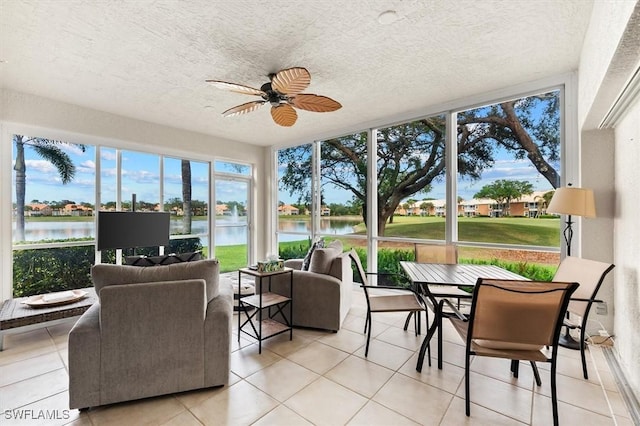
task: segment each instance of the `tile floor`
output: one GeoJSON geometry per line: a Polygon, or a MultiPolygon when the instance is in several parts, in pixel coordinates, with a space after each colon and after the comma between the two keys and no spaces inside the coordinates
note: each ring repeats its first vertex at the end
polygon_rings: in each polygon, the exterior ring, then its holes
{"type": "MultiPolygon", "coordinates": [[[[552,421],[548,365],[541,365],[543,385],[539,388],[535,385],[530,368],[522,364],[520,378],[516,380],[509,376],[509,361],[481,358],[473,359],[471,383],[472,406],[470,419],[464,415],[464,379],[462,342],[448,323],[444,329],[444,370],[426,366],[420,374],[414,369],[421,338],[402,330],[405,315],[385,314],[374,315],[373,336],[368,359],[364,358],[365,337],[362,332],[366,305],[362,292],[356,288],[353,306],[340,331],[336,333],[296,328],[292,342],[286,334],[265,341],[260,356],[254,342],[243,336],[238,343],[236,333],[232,343],[231,378],[229,386],[189,392],[96,408],[86,411],[68,410],[67,334],[73,322],[5,337],[5,351],[0,352],[0,425],[68,424],[79,425],[294,425],[407,425],[414,424],[437,425],[549,425],[552,421]],[[51,412],[57,419],[16,419],[17,415],[36,417],[51,412]]],[[[579,352],[561,348],[558,370],[560,420],[562,425],[632,425],[629,415],[600,347],[592,346],[588,356],[590,380],[582,380],[579,352]]]]}

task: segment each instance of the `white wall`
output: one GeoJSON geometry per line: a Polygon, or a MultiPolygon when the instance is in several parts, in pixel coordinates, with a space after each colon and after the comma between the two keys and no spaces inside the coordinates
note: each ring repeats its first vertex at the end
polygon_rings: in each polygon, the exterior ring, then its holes
{"type": "Polygon", "coordinates": [[[584,182],[594,186],[600,199],[597,207],[605,213],[605,217],[593,221],[585,220],[582,244],[584,255],[595,259],[608,261],[611,255],[616,266],[613,272],[613,296],[606,283],[603,294],[608,299],[613,297],[614,305],[613,317],[615,340],[614,350],[618,361],[635,395],[640,395],[640,331],[637,324],[640,314],[640,291],[638,287],[638,272],[640,268],[640,228],[639,224],[640,194],[639,188],[640,176],[640,105],[638,100],[624,111],[620,120],[613,123],[614,129],[595,130],[606,116],[640,63],[640,51],[637,46],[640,35],[640,3],[633,0],[617,1],[595,1],[593,13],[582,51],[579,72],[579,122],[582,139],[581,168],[584,182]],[[607,236],[607,232],[612,236],[613,248],[607,236]]]}
{"type": "Polygon", "coordinates": [[[636,5],[636,0],[596,0],[593,7],[592,14],[580,58],[579,93],[578,120],[579,128],[583,128],[586,122],[586,129],[593,129],[599,122],[603,113],[608,109],[607,102],[598,102],[600,98],[610,98],[618,94],[608,85],[602,85],[606,78],[615,78],[614,74],[610,68],[616,49],[636,5]]]}
{"type": "MultiPolygon", "coordinates": [[[[594,130],[581,133],[581,154],[580,163],[582,171],[581,187],[594,189],[597,217],[592,219],[581,219],[581,257],[597,260],[614,264],[614,240],[613,236],[615,195],[614,190],[614,151],[614,132],[610,130],[594,130]]],[[[614,276],[611,272],[605,280],[598,294],[598,298],[605,301],[608,307],[607,314],[603,315],[598,314],[595,308],[590,312],[587,332],[597,335],[597,331],[604,328],[611,334],[615,334],[614,321],[614,276]]]]}
{"type": "MultiPolygon", "coordinates": [[[[218,159],[233,160],[253,166],[255,171],[253,201],[255,206],[266,206],[265,193],[265,156],[270,149],[238,142],[218,139],[210,136],[133,119],[22,93],[1,89],[0,94],[0,200],[11,200],[12,155],[11,134],[17,131],[44,137],[57,138],[79,143],[94,144],[104,144],[111,147],[146,151],[179,156],[206,161],[218,159]]],[[[11,277],[11,215],[7,208],[2,208],[0,214],[0,301],[10,297],[11,277]]],[[[263,230],[267,228],[264,212],[254,209],[251,222],[255,230],[252,242],[253,258],[261,256],[266,252],[263,230]]]]}
{"type": "Polygon", "coordinates": [[[640,191],[638,186],[640,181],[640,100],[638,100],[615,129],[616,161],[615,181],[616,201],[615,234],[615,280],[616,284],[615,299],[615,323],[616,337],[615,350],[628,380],[636,395],[640,395],[640,333],[637,325],[640,318],[640,225],[639,221],[640,203],[640,191]]]}

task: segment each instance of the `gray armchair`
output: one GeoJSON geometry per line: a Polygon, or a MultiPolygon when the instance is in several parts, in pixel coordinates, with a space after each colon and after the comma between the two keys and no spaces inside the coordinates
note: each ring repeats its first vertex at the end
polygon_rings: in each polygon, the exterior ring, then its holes
{"type": "Polygon", "coordinates": [[[69,333],[69,382],[70,408],[83,408],[220,385],[228,384],[231,326],[233,311],[233,291],[230,281],[219,281],[219,269],[217,260],[204,260],[188,263],[148,267],[108,265],[95,265],[90,272],[100,300],[84,313],[69,333]]]}
{"type": "MultiPolygon", "coordinates": [[[[308,271],[301,271],[303,259],[293,259],[285,261],[285,266],[293,268],[293,291],[292,295],[293,311],[293,326],[314,328],[335,331],[339,330],[351,306],[353,287],[353,275],[349,253],[342,253],[342,246],[338,241],[328,248],[314,250],[308,271]]],[[[290,278],[288,274],[272,276],[271,291],[288,296],[289,292],[290,278]]],[[[256,292],[260,292],[260,281],[256,278],[256,292]]],[[[268,278],[261,282],[265,287],[268,283],[268,278]]]]}

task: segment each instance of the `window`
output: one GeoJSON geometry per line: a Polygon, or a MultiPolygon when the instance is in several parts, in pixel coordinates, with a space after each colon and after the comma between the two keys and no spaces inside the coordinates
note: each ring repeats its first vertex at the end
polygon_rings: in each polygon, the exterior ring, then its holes
{"type": "MultiPolygon", "coordinates": [[[[108,147],[98,147],[77,143],[15,134],[13,140],[15,171],[13,177],[15,191],[12,204],[13,218],[13,285],[15,297],[90,286],[89,268],[95,260],[95,215],[97,210],[131,210],[133,197],[136,193],[136,211],[152,211],[171,210],[172,202],[161,203],[163,199],[178,200],[180,206],[174,213],[169,247],[164,248],[165,253],[179,253],[203,249],[206,257],[209,238],[208,212],[209,200],[209,163],[164,157],[158,154],[123,151],[108,147]],[[99,206],[96,200],[96,184],[99,189],[99,206]],[[100,175],[96,176],[96,161],[99,162],[100,175]]],[[[105,263],[117,263],[116,250],[102,250],[101,261],[105,263]]],[[[158,247],[135,248],[135,254],[155,255],[160,251],[158,247]]],[[[123,255],[134,254],[133,249],[124,249],[123,255]]]]}
{"type": "Polygon", "coordinates": [[[215,183],[216,204],[215,209],[216,218],[215,239],[216,256],[220,262],[220,271],[225,272],[237,270],[248,265],[249,260],[248,256],[249,230],[248,216],[249,202],[249,182],[245,180],[240,180],[217,177],[215,183]]]}
{"type": "MultiPolygon", "coordinates": [[[[481,243],[558,248],[560,244],[559,219],[544,216],[544,209],[555,189],[560,183],[560,149],[561,145],[560,108],[560,91],[553,91],[462,111],[457,114],[458,138],[458,198],[461,202],[461,209],[458,213],[458,238],[460,242],[481,243]]],[[[461,256],[490,259],[514,255],[514,250],[480,249],[461,249],[461,256]]],[[[520,250],[520,261],[546,263],[549,254],[520,250]]],[[[551,263],[556,264],[560,259],[555,252],[551,257],[551,263]]]]}
{"type": "Polygon", "coordinates": [[[305,255],[310,246],[312,226],[311,220],[312,194],[311,180],[312,174],[313,144],[306,144],[294,147],[278,150],[278,199],[277,214],[278,220],[277,237],[279,252],[283,258],[297,258],[305,255]]]}
{"type": "Polygon", "coordinates": [[[84,287],[88,285],[88,270],[94,260],[93,239],[95,235],[94,217],[95,207],[95,147],[70,142],[25,135],[15,134],[12,136],[14,165],[13,184],[14,191],[12,204],[13,218],[13,269],[14,297],[25,296],[59,289],[84,287]]]}
{"type": "Polygon", "coordinates": [[[13,135],[14,163],[13,186],[13,243],[29,243],[73,239],[92,239],[95,235],[93,216],[95,207],[95,148],[91,146],[25,135],[13,135]]]}
{"type": "Polygon", "coordinates": [[[446,119],[443,114],[385,128],[377,129],[378,222],[378,237],[395,237],[440,240],[445,240],[445,219],[447,212],[445,200],[446,190],[444,180],[445,173],[446,119]]]}
{"type": "Polygon", "coordinates": [[[318,235],[337,237],[338,236],[351,236],[355,235],[366,236],[366,223],[363,212],[366,205],[367,159],[367,134],[363,132],[334,139],[318,142],[320,146],[320,197],[316,208],[320,217],[318,235]]]}
{"type": "Polygon", "coordinates": [[[279,205],[278,239],[281,244],[290,235],[295,239],[323,236],[350,240],[351,245],[363,244],[357,239],[368,233],[376,236],[379,269],[396,270],[385,267],[386,259],[410,259],[415,241],[447,241],[458,245],[460,261],[487,261],[502,260],[557,265],[559,258],[560,236],[560,218],[546,215],[546,208],[555,188],[560,185],[562,132],[561,123],[562,90],[558,89],[512,100],[430,116],[371,130],[376,137],[376,171],[367,171],[367,133],[359,133],[280,150],[278,155],[279,205]],[[300,221],[302,228],[285,228],[289,221],[283,218],[286,206],[296,202],[313,216],[300,221]],[[355,213],[355,207],[359,207],[363,223],[345,232],[335,224],[336,215],[355,213]],[[366,205],[377,204],[377,232],[367,231],[366,224],[376,222],[368,218],[366,205]],[[366,193],[367,176],[377,176],[377,194],[366,193]],[[315,198],[313,190],[316,186],[322,190],[315,198]],[[447,165],[457,170],[447,175],[447,165]],[[449,152],[456,156],[454,161],[448,158],[449,152]],[[448,145],[455,138],[456,144],[448,145]]]}

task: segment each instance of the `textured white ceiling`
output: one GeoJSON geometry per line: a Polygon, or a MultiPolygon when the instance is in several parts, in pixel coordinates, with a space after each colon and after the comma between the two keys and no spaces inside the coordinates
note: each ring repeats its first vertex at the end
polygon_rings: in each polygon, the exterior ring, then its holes
{"type": "Polygon", "coordinates": [[[359,124],[374,122],[432,105],[570,71],[576,69],[592,6],[592,0],[439,0],[423,1],[383,0],[314,1],[292,0],[247,1],[175,0],[0,0],[0,68],[3,87],[151,122],[260,145],[281,145],[348,130],[359,130],[359,124]],[[306,66],[313,78],[306,92],[325,95],[340,101],[344,108],[332,113],[299,112],[298,122],[290,129],[273,124],[267,107],[239,117],[223,118],[220,113],[233,106],[255,99],[251,96],[222,91],[205,83],[205,79],[220,79],[259,88],[271,73],[292,66],[306,66]],[[378,23],[378,14],[389,9],[396,10],[398,19],[387,26],[378,23]]]}

